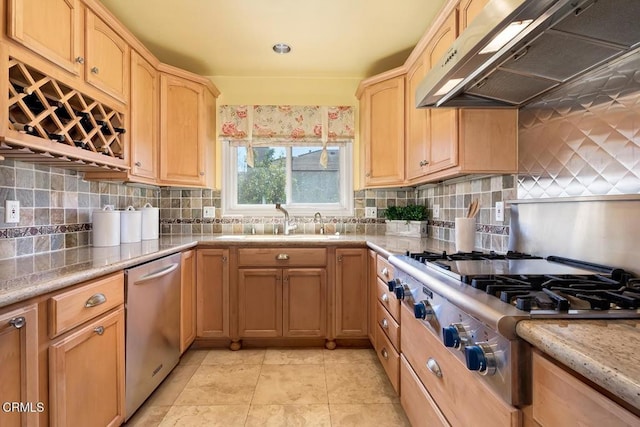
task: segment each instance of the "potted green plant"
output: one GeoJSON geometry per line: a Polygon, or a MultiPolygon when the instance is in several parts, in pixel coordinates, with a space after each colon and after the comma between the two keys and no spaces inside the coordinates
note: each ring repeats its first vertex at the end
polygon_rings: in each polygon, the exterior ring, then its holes
{"type": "Polygon", "coordinates": [[[427,236],[427,211],[425,206],[421,205],[409,205],[405,206],[390,206],[385,210],[386,226],[386,235],[390,235],[412,237],[423,237],[427,236]]]}

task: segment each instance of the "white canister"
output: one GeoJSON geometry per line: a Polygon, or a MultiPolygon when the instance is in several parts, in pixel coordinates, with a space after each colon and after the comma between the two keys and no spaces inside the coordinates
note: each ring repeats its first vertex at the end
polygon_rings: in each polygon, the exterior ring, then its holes
{"type": "Polygon", "coordinates": [[[142,214],[142,240],[153,240],[159,238],[159,208],[154,208],[150,203],[146,203],[141,210],[142,214]]]}
{"type": "Polygon", "coordinates": [[[92,216],[92,240],[93,246],[98,247],[116,246],[120,244],[121,222],[120,212],[113,210],[110,206],[106,206],[101,210],[93,211],[92,216]]]}
{"type": "Polygon", "coordinates": [[[142,212],[139,210],[137,211],[130,205],[127,209],[120,212],[121,216],[120,231],[120,243],[131,243],[140,242],[142,229],[141,224],[142,212]]]}

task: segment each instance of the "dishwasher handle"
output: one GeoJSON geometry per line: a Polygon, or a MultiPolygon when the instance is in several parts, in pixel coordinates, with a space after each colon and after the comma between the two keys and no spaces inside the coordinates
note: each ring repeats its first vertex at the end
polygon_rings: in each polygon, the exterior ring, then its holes
{"type": "Polygon", "coordinates": [[[139,285],[144,283],[164,276],[169,274],[174,271],[179,267],[179,263],[173,263],[157,271],[143,276],[136,280],[134,284],[139,285]]]}

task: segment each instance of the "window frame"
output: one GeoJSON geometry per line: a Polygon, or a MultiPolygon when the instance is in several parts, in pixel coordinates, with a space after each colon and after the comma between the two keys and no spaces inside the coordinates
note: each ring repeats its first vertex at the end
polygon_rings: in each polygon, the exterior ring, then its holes
{"type": "MultiPolygon", "coordinates": [[[[291,215],[306,216],[313,216],[314,212],[319,212],[324,216],[353,216],[354,209],[353,204],[353,144],[348,142],[329,142],[326,146],[331,147],[337,146],[341,150],[339,176],[340,203],[282,203],[291,215]]],[[[238,205],[237,200],[237,146],[228,140],[222,140],[222,189],[221,193],[222,215],[227,216],[279,216],[282,214],[275,210],[275,205],[238,205]]],[[[316,146],[316,143],[304,143],[296,144],[290,141],[274,141],[267,144],[253,145],[258,146],[283,147],[287,148],[286,167],[286,195],[288,202],[291,198],[292,187],[291,182],[292,167],[291,147],[316,146]]]]}

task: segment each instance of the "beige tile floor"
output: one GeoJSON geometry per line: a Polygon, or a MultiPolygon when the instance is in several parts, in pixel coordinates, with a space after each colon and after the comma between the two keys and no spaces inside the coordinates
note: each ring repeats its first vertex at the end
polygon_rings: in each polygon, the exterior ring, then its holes
{"type": "Polygon", "coordinates": [[[410,425],[400,405],[399,400],[373,350],[367,349],[270,349],[244,349],[234,352],[225,349],[205,350],[188,350],[175,369],[129,421],[126,426],[146,427],[189,426],[352,426],[398,427],[410,425]]]}

